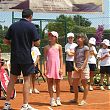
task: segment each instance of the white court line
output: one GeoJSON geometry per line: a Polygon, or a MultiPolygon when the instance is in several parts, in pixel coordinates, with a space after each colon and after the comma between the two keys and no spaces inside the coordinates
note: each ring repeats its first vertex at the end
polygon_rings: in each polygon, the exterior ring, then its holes
{"type": "Polygon", "coordinates": [[[110,104],[110,102],[105,102],[103,103],[91,103],[86,105],[99,105],[110,104]]]}
{"type": "MultiPolygon", "coordinates": [[[[93,91],[97,94],[98,93],[102,93],[106,94],[110,93],[110,89],[109,91],[104,90],[106,91],[102,91],[100,90],[95,92],[95,90],[93,91]]],[[[89,91],[89,93],[92,93],[92,91],[89,91]]]]}
{"type": "Polygon", "coordinates": [[[54,110],[50,107],[48,107],[49,110],[54,110]]]}

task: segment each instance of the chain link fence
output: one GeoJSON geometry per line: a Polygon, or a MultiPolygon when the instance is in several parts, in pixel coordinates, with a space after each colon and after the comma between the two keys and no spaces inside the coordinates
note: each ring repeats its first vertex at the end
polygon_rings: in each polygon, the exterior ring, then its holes
{"type": "MultiPolygon", "coordinates": [[[[34,18],[32,22],[35,24],[37,29],[38,29],[39,33],[41,36],[41,43],[40,50],[42,54],[41,56],[40,65],[44,64],[43,63],[43,49],[46,44],[48,44],[48,39],[47,35],[48,29],[46,27],[47,24],[51,23],[55,23],[56,22],[55,16],[54,19],[52,18],[45,19],[44,18],[46,17],[47,18],[48,15],[47,13],[47,16],[44,16],[40,19],[36,19],[39,17],[37,16],[39,15],[35,14],[34,15],[33,19],[34,18]]],[[[110,39],[110,28],[109,30],[110,26],[109,21],[110,21],[110,17],[103,17],[103,14],[99,15],[101,14],[94,15],[96,14],[92,15],[84,14],[80,16],[84,17],[86,19],[91,22],[91,26],[89,27],[94,27],[96,30],[98,27],[98,25],[103,25],[104,27],[104,31],[103,38],[105,38],[110,39]]],[[[21,14],[20,12],[16,13],[8,12],[0,12],[0,25],[3,26],[2,28],[3,30],[5,25],[6,26],[10,27],[9,26],[13,23],[11,22],[15,22],[17,21],[21,18],[21,14]]],[[[60,36],[59,38],[59,42],[63,47],[63,54],[65,60],[65,56],[64,47],[67,41],[66,42],[67,27],[65,23],[66,22],[63,22],[64,24],[64,36],[60,36]]],[[[89,32],[85,33],[89,36],[87,37],[95,37],[96,35],[96,31],[92,32],[89,32]]],[[[79,17],[78,22],[78,26],[81,26],[81,20],[79,17]]],[[[3,58],[7,60],[7,59],[5,56],[4,58],[5,54],[3,54],[3,58]]],[[[0,31],[0,36],[2,33],[0,29],[0,31]]],[[[76,34],[77,34],[77,32],[73,32],[76,34]]],[[[71,15],[73,17],[74,16],[76,15],[71,15]]],[[[58,13],[57,15],[56,17],[58,17],[58,13]]],[[[42,69],[42,65],[40,68],[42,69]]],[[[67,16],[71,16],[69,15],[67,15],[67,16]]],[[[61,22],[63,21],[59,21],[61,22]]],[[[1,26],[0,28],[1,29],[1,26]]]]}

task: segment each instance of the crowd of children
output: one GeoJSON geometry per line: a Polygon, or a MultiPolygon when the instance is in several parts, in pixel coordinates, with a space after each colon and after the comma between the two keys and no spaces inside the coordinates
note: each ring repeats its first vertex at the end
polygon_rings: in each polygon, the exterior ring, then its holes
{"type": "MultiPolygon", "coordinates": [[[[110,44],[109,40],[105,39],[103,41],[101,44],[102,44],[102,48],[98,50],[98,54],[95,46],[96,44],[96,39],[93,37],[88,40],[88,38],[85,33],[84,35],[83,33],[77,35],[77,43],[73,43],[74,39],[74,34],[72,33],[68,33],[67,36],[67,44],[65,45],[66,61],[66,70],[68,77],[68,81],[70,88],[70,92],[74,92],[74,99],[70,100],[70,102],[75,103],[77,103],[81,106],[86,104],[87,94],[88,96],[88,90],[92,91],[93,89],[94,80],[95,72],[97,68],[97,61],[99,66],[100,64],[100,71],[101,75],[100,88],[101,90],[105,90],[103,84],[104,75],[106,74],[107,78],[107,86],[109,91],[110,89],[110,49],[108,49],[108,46],[110,46],[110,44]],[[83,97],[81,102],[79,104],[78,101],[78,96],[79,88],[82,84],[83,88],[83,97]],[[90,80],[89,86],[88,87],[88,82],[89,78],[90,80]]],[[[49,40],[49,44],[46,46],[44,48],[45,64],[44,73],[47,78],[48,85],[48,89],[50,96],[50,105],[53,106],[59,106],[61,105],[60,92],[60,81],[62,78],[62,73],[63,75],[62,68],[62,62],[63,64],[62,57],[62,46],[57,43],[58,35],[58,33],[54,31],[51,31],[48,36],[49,40]],[[52,88],[53,84],[53,80],[55,80],[56,88],[56,101],[53,97],[53,90],[52,88]]]]}
{"type": "MultiPolygon", "coordinates": [[[[107,82],[108,90],[110,90],[110,51],[108,48],[109,44],[109,40],[105,39],[103,41],[101,44],[102,44],[102,48],[97,52],[95,45],[96,45],[96,39],[93,37],[90,38],[88,42],[88,40],[87,35],[82,33],[77,35],[77,43],[74,43],[74,33],[68,33],[67,36],[67,44],[65,45],[66,61],[66,70],[68,77],[68,81],[70,88],[70,92],[74,92],[75,96],[74,99],[70,100],[70,102],[75,103],[77,103],[81,106],[86,104],[86,99],[88,94],[88,90],[92,91],[93,89],[94,79],[95,73],[97,66],[97,60],[99,63],[100,67],[101,79],[100,84],[100,88],[101,90],[105,90],[103,84],[104,74],[107,74],[107,82]],[[78,93],[79,91],[83,91],[83,97],[81,102],[79,104],[78,101],[78,93]],[[90,80],[89,83],[89,87],[88,84],[88,80],[90,80]],[[83,89],[82,87],[83,85],[83,89]]],[[[58,33],[54,31],[53,31],[48,34],[49,43],[48,45],[44,47],[44,52],[45,60],[44,69],[44,73],[47,79],[49,95],[50,95],[50,105],[53,106],[59,106],[61,105],[60,92],[60,79],[61,81],[63,72],[62,67],[63,63],[62,48],[62,46],[57,43],[58,37],[58,33]],[[56,101],[55,98],[53,96],[53,85],[56,85],[56,101]]]]}
{"type": "MultiPolygon", "coordinates": [[[[107,89],[110,90],[110,49],[108,48],[110,45],[110,43],[108,39],[104,39],[102,43],[101,44],[101,48],[97,50],[96,49],[96,39],[93,37],[91,37],[88,41],[88,38],[85,33],[84,35],[83,33],[77,35],[76,42],[77,43],[72,42],[74,41],[74,33],[68,33],[67,36],[67,44],[65,45],[66,61],[66,70],[68,78],[68,82],[70,87],[70,92],[74,93],[74,99],[70,100],[71,103],[75,103],[81,106],[86,104],[87,94],[88,96],[88,90],[93,91],[94,80],[95,72],[99,64],[100,68],[101,79],[100,82],[100,88],[101,90],[105,90],[103,82],[104,82],[104,76],[106,73],[107,79],[107,89]],[[78,101],[78,92],[81,92],[79,91],[83,92],[83,97],[81,102],[79,104],[78,101]],[[89,81],[89,86],[88,83],[88,79],[89,81]]],[[[60,91],[60,80],[63,79],[63,56],[62,47],[59,43],[58,45],[58,33],[55,31],[53,31],[48,33],[48,39],[49,43],[44,48],[44,60],[45,58],[44,65],[44,74],[47,79],[48,89],[48,90],[50,97],[50,104],[52,107],[57,106],[61,106],[60,91]],[[54,92],[56,92],[56,98],[54,98],[53,93],[54,92]]],[[[35,68],[35,74],[31,75],[31,84],[30,93],[40,93],[35,87],[35,82],[36,76],[38,72],[38,67],[39,57],[41,54],[38,48],[33,45],[31,53],[32,53],[32,57],[34,62],[35,68]]]]}

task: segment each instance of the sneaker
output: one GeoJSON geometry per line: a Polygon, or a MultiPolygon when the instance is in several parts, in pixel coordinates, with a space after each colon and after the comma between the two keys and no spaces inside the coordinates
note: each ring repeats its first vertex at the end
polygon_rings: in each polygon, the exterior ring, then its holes
{"type": "Polygon", "coordinates": [[[52,99],[50,102],[51,107],[56,107],[57,105],[55,101],[55,99],[52,99]]]}
{"type": "Polygon", "coordinates": [[[87,104],[86,101],[83,100],[77,105],[82,106],[87,104]]]}
{"type": "Polygon", "coordinates": [[[32,89],[30,89],[29,93],[32,94],[32,89]]]}
{"type": "Polygon", "coordinates": [[[35,90],[34,88],[33,93],[39,94],[40,93],[36,88],[35,90]]]}
{"type": "Polygon", "coordinates": [[[100,86],[100,88],[103,92],[105,90],[103,86],[100,86]]]}
{"type": "Polygon", "coordinates": [[[78,103],[77,100],[73,99],[69,101],[70,103],[77,104],[78,103]]]}
{"type": "Polygon", "coordinates": [[[79,93],[80,92],[84,92],[84,88],[82,86],[78,86],[79,93]]]}
{"type": "Polygon", "coordinates": [[[56,90],[54,84],[52,87],[54,93],[56,93],[56,90]]]}
{"type": "Polygon", "coordinates": [[[22,106],[21,109],[22,110],[39,110],[32,107],[29,105],[27,105],[27,107],[22,106]]]}
{"type": "Polygon", "coordinates": [[[57,106],[61,106],[62,105],[60,99],[57,99],[56,102],[57,106]]]}
{"type": "Polygon", "coordinates": [[[73,93],[74,93],[74,91],[73,86],[70,86],[70,92],[73,93]]]}
{"type": "Polygon", "coordinates": [[[110,90],[110,86],[108,86],[108,90],[110,90]]]}
{"type": "Polygon", "coordinates": [[[12,106],[8,103],[5,103],[4,106],[3,110],[12,110],[11,107],[12,106]]]}
{"type": "Polygon", "coordinates": [[[92,91],[93,91],[93,88],[90,84],[89,90],[92,91]]]}

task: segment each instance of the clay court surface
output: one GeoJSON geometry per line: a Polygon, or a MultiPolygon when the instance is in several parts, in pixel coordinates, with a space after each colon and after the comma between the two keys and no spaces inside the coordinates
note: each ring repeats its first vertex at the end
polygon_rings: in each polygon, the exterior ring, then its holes
{"type": "MultiPolygon", "coordinates": [[[[50,99],[49,96],[47,89],[47,83],[41,82],[40,81],[40,85],[36,84],[36,85],[38,89],[39,91],[40,89],[40,94],[31,94],[30,97],[30,102],[29,100],[30,105],[40,110],[110,110],[110,90],[101,91],[98,86],[93,88],[95,88],[95,90],[94,91],[90,91],[88,97],[87,101],[88,103],[88,104],[84,106],[80,106],[69,103],[69,100],[72,99],[73,99],[74,93],[70,93],[69,90],[68,82],[66,80],[62,80],[61,83],[61,96],[62,106],[58,107],[50,107],[49,102],[50,99]]],[[[20,108],[22,105],[22,84],[16,84],[15,89],[16,87],[17,94],[16,98],[13,100],[11,100],[12,108],[15,110],[20,110],[20,108]]],[[[4,102],[4,100],[0,100],[0,110],[2,109],[4,102]]],[[[82,97],[82,93],[80,93],[79,96],[79,101],[80,101],[82,97]]]]}

